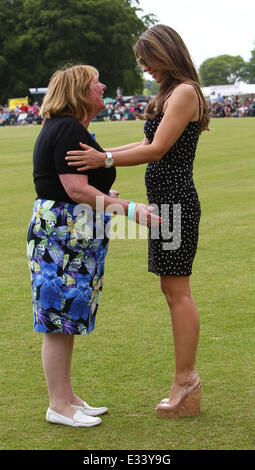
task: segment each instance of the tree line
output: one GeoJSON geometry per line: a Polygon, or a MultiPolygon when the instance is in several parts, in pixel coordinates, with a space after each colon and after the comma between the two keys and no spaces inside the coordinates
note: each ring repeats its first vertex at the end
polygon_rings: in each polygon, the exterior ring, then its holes
{"type": "Polygon", "coordinates": [[[245,62],[241,56],[232,56],[226,54],[211,58],[206,59],[201,65],[199,69],[202,85],[205,86],[229,84],[233,84],[237,81],[243,81],[247,83],[255,83],[255,48],[251,53],[251,57],[249,61],[245,62]]]}
{"type": "Polygon", "coordinates": [[[72,65],[82,63],[93,65],[100,71],[100,78],[107,86],[107,92],[108,96],[114,96],[119,86],[125,90],[125,94],[141,93],[143,86],[143,77],[136,63],[133,46],[139,36],[154,20],[154,15],[145,15],[138,18],[139,1],[124,0],[0,0],[0,102],[5,102],[7,98],[27,95],[28,88],[39,87],[47,87],[50,76],[56,69],[68,63],[72,65]]]}
{"type": "MultiPolygon", "coordinates": [[[[125,95],[141,94],[144,88],[151,90],[155,93],[156,88],[148,80],[145,84],[142,74],[137,65],[133,50],[133,46],[140,34],[148,27],[156,22],[156,17],[152,14],[141,16],[142,12],[139,6],[139,0],[0,0],[0,103],[6,102],[8,98],[26,96],[29,88],[47,87],[50,76],[58,68],[68,63],[72,64],[85,63],[95,66],[100,72],[100,78],[107,86],[107,95],[114,97],[118,86],[122,88],[125,95]]],[[[255,82],[255,50],[253,50],[250,62],[246,63],[240,56],[236,57],[225,55],[205,60],[199,70],[203,86],[207,86],[227,83],[234,83],[238,78],[250,83],[255,82]]]]}

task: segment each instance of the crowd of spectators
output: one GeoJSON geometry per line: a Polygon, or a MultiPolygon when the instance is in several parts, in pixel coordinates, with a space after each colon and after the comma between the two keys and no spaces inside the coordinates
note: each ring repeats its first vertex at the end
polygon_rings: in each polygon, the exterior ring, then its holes
{"type": "MultiPolygon", "coordinates": [[[[244,96],[241,100],[239,96],[223,96],[213,91],[208,99],[209,111],[211,117],[234,117],[255,116],[255,95],[244,96]]],[[[109,100],[105,109],[94,120],[99,121],[108,120],[112,121],[135,120],[137,113],[142,114],[150,98],[143,96],[124,97],[118,94],[114,100],[109,100]]],[[[40,114],[40,106],[36,101],[31,105],[24,103],[20,106],[16,105],[15,109],[9,109],[7,104],[3,105],[0,104],[0,126],[13,125],[11,126],[41,124],[42,120],[40,114]]]]}
{"type": "MultiPolygon", "coordinates": [[[[106,105],[106,109],[101,112],[94,120],[97,121],[108,120],[112,121],[131,120],[136,120],[136,113],[142,113],[148,101],[148,98],[143,96],[137,97],[124,97],[121,95],[117,95],[115,99],[110,100],[106,105]]],[[[22,102],[22,106],[16,105],[15,109],[9,109],[7,104],[3,105],[0,105],[0,126],[13,125],[11,126],[41,124],[42,120],[40,116],[40,107],[36,101],[31,106],[22,102]]]]}
{"type": "Polygon", "coordinates": [[[41,124],[42,120],[40,116],[40,107],[36,101],[31,106],[23,102],[20,107],[18,104],[14,109],[9,109],[8,105],[0,105],[0,126],[4,126],[9,125],[13,126],[22,125],[26,125],[41,124]]]}
{"type": "Polygon", "coordinates": [[[124,97],[122,95],[118,95],[114,100],[112,100],[106,104],[106,109],[99,114],[95,120],[103,120],[107,119],[111,121],[136,120],[136,113],[143,113],[144,110],[149,98],[144,96],[124,97]]]}
{"type": "Polygon", "coordinates": [[[219,94],[217,95],[215,91],[210,95],[210,99],[208,100],[210,116],[213,117],[236,117],[255,116],[255,95],[250,95],[243,98],[241,100],[239,96],[227,96],[225,97],[219,94]]]}

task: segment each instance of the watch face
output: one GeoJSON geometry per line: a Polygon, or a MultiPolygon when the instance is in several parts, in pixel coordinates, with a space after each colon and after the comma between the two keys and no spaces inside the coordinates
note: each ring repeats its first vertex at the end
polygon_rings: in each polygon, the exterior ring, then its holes
{"type": "Polygon", "coordinates": [[[108,155],[108,152],[105,160],[105,166],[110,167],[114,162],[114,158],[113,160],[112,154],[109,153],[108,155]]]}

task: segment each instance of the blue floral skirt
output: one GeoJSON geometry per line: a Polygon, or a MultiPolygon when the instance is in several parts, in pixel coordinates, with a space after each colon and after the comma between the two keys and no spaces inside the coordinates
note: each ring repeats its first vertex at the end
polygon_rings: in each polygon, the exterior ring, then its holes
{"type": "Polygon", "coordinates": [[[31,275],[33,313],[34,317],[34,330],[39,332],[77,334],[88,334],[93,331],[103,283],[104,263],[109,241],[110,215],[103,212],[97,212],[85,205],[37,199],[34,206],[27,237],[27,248],[28,262],[31,275]]]}

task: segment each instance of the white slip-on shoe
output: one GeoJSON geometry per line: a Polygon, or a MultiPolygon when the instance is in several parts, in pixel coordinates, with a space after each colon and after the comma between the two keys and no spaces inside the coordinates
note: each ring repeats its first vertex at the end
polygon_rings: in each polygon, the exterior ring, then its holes
{"type": "Polygon", "coordinates": [[[67,425],[75,427],[89,427],[98,425],[103,421],[99,418],[96,418],[89,416],[86,415],[79,410],[75,412],[73,418],[69,418],[56,412],[50,408],[48,408],[46,415],[46,421],[50,423],[60,424],[67,425]]]}
{"type": "Polygon", "coordinates": [[[108,412],[108,408],[106,407],[92,407],[88,405],[84,400],[83,402],[83,406],[76,405],[72,405],[74,408],[81,411],[88,416],[96,417],[97,416],[104,414],[108,412]]]}

